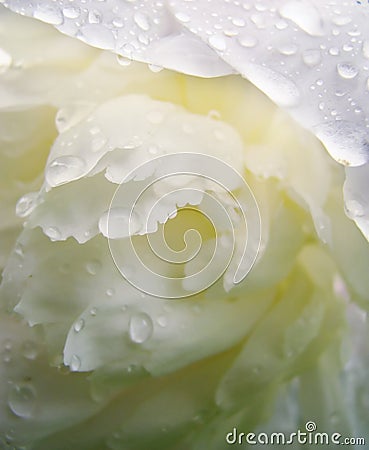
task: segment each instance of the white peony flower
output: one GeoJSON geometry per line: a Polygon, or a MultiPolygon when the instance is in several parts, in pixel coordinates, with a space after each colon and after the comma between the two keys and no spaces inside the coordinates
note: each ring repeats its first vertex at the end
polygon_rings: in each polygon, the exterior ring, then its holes
{"type": "Polygon", "coordinates": [[[295,431],[314,420],[320,432],[338,432],[344,437],[368,437],[368,331],[367,327],[369,247],[367,175],[368,167],[368,36],[364,36],[369,7],[354,2],[276,1],[261,2],[121,1],[1,1],[18,15],[2,7],[0,32],[1,200],[3,218],[0,231],[2,273],[0,351],[0,444],[7,449],[225,449],[227,434],[235,427],[242,432],[295,431]]]}

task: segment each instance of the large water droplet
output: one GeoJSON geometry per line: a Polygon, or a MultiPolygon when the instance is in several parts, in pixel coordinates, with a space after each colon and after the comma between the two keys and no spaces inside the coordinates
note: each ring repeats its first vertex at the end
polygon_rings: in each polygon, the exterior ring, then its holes
{"type": "Polygon", "coordinates": [[[8,405],[12,412],[17,416],[23,418],[29,418],[33,415],[36,403],[36,397],[37,397],[35,388],[31,384],[27,384],[16,384],[11,387],[8,398],[8,405]]]}
{"type": "Polygon", "coordinates": [[[45,235],[49,237],[51,241],[56,241],[61,239],[61,234],[60,230],[56,227],[47,227],[44,231],[45,235]]]}
{"type": "Polygon", "coordinates": [[[337,70],[340,76],[345,79],[351,79],[355,78],[358,74],[358,72],[359,72],[357,67],[349,63],[341,63],[337,64],[337,70]]]}
{"type": "Polygon", "coordinates": [[[31,192],[21,197],[18,201],[16,205],[16,215],[19,217],[23,218],[29,215],[33,211],[37,204],[37,200],[38,194],[37,192],[31,192]]]}
{"type": "Polygon", "coordinates": [[[141,227],[139,216],[135,212],[128,208],[118,208],[113,208],[106,212],[100,217],[99,224],[99,229],[102,234],[106,237],[113,239],[117,239],[130,236],[136,233],[141,227]]]}
{"type": "Polygon", "coordinates": [[[48,184],[53,187],[69,182],[76,179],[80,177],[84,174],[85,167],[85,163],[81,158],[76,156],[66,155],[67,156],[62,156],[55,159],[49,164],[46,170],[45,176],[48,184]]]}
{"type": "Polygon", "coordinates": [[[130,318],[129,325],[129,336],[132,342],[139,344],[143,343],[148,340],[151,336],[153,332],[153,324],[150,316],[145,313],[137,313],[130,318]]]}

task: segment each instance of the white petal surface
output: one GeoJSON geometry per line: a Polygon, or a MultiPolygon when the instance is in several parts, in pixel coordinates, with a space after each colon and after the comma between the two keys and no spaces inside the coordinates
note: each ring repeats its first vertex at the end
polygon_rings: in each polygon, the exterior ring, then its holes
{"type": "MultiPolygon", "coordinates": [[[[369,33],[368,27],[369,9],[359,2],[304,0],[286,0],[252,4],[219,0],[190,2],[182,0],[172,0],[167,3],[150,1],[142,2],[93,1],[83,2],[28,2],[9,0],[2,3],[14,10],[52,24],[65,33],[101,48],[108,48],[126,57],[200,76],[217,76],[235,71],[245,76],[281,106],[285,108],[305,127],[312,131],[325,145],[330,154],[340,163],[349,166],[361,166],[369,161],[368,127],[369,33]]],[[[350,189],[348,211],[352,206],[352,201],[362,203],[361,196],[367,201],[367,194],[357,187],[350,189]]],[[[365,207],[363,216],[350,215],[368,239],[367,224],[369,217],[365,207]]]]}

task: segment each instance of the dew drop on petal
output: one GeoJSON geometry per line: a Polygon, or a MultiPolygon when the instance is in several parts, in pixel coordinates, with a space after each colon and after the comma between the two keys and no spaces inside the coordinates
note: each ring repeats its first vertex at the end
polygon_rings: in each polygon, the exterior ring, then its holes
{"type": "Polygon", "coordinates": [[[36,404],[36,400],[37,396],[35,388],[30,384],[15,384],[11,387],[8,398],[8,405],[12,412],[17,416],[23,418],[29,418],[33,415],[36,404]]]}
{"type": "Polygon", "coordinates": [[[36,343],[32,341],[27,341],[22,344],[21,351],[22,354],[26,359],[33,360],[38,356],[38,348],[36,343]]]}
{"type": "Polygon", "coordinates": [[[166,316],[160,316],[157,318],[157,322],[160,327],[164,327],[163,328],[167,326],[168,322],[168,320],[166,316]]]}
{"type": "Polygon", "coordinates": [[[130,319],[129,324],[129,336],[132,342],[139,344],[143,343],[148,340],[151,336],[153,332],[153,325],[151,317],[145,313],[138,313],[133,315],[130,319]]]}
{"type": "Polygon", "coordinates": [[[238,38],[238,41],[241,46],[247,48],[251,48],[255,47],[258,43],[258,41],[254,36],[248,35],[243,35],[243,36],[238,38]]]}
{"type": "Polygon", "coordinates": [[[65,155],[67,156],[62,156],[55,159],[47,166],[45,176],[47,181],[50,186],[54,187],[68,182],[76,179],[83,175],[85,168],[85,164],[83,160],[79,157],[70,155],[65,155]]]}
{"type": "Polygon", "coordinates": [[[79,17],[81,13],[81,12],[80,8],[72,6],[68,6],[68,7],[63,8],[62,12],[65,18],[71,19],[75,19],[79,17]]]}
{"type": "Polygon", "coordinates": [[[308,49],[303,52],[302,55],[303,62],[309,67],[313,67],[317,65],[321,62],[321,58],[322,59],[320,50],[316,49],[308,49]]]}
{"type": "Polygon", "coordinates": [[[47,227],[44,231],[45,234],[53,241],[60,240],[61,238],[61,234],[60,230],[56,227],[47,227]]]}
{"type": "Polygon", "coordinates": [[[82,319],[80,319],[76,322],[75,323],[73,327],[74,331],[77,333],[78,333],[83,329],[85,324],[84,319],[80,318],[82,319]]]}
{"type": "Polygon", "coordinates": [[[101,22],[102,21],[102,17],[100,12],[97,10],[90,10],[88,14],[88,19],[89,23],[93,24],[97,24],[101,22]]]}
{"type": "Polygon", "coordinates": [[[101,267],[101,263],[99,261],[95,260],[91,261],[86,264],[86,271],[91,275],[96,275],[98,271],[99,271],[101,267]]]}
{"type": "Polygon", "coordinates": [[[130,65],[131,65],[132,61],[131,59],[124,56],[118,54],[116,57],[117,58],[117,62],[122,66],[126,67],[130,65]]]}
{"type": "Polygon", "coordinates": [[[359,71],[357,67],[351,64],[347,63],[341,63],[337,64],[337,70],[340,76],[345,79],[352,79],[356,77],[358,75],[359,71]]]}
{"type": "Polygon", "coordinates": [[[148,64],[148,68],[149,68],[151,72],[156,73],[158,73],[162,71],[164,67],[153,64],[148,64]]]}
{"type": "Polygon", "coordinates": [[[364,207],[361,203],[356,200],[347,200],[346,203],[345,208],[346,206],[346,212],[349,217],[354,219],[359,217],[363,217],[365,212],[364,207]]]}
{"type": "Polygon", "coordinates": [[[112,239],[116,239],[126,237],[136,233],[141,227],[138,215],[133,211],[129,208],[117,207],[118,208],[113,208],[106,212],[100,217],[99,224],[99,229],[102,234],[106,237],[112,239]]]}
{"type": "Polygon", "coordinates": [[[37,204],[37,200],[38,194],[37,192],[32,192],[27,194],[26,194],[19,199],[16,205],[16,215],[19,217],[23,218],[29,215],[33,211],[37,204]]]}

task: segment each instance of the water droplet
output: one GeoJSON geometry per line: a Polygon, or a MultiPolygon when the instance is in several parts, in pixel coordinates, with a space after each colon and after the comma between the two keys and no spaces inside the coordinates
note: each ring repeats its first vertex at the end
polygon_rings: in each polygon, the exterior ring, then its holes
{"type": "Polygon", "coordinates": [[[284,20],[282,20],[278,21],[275,25],[275,27],[279,30],[283,30],[287,28],[288,27],[288,23],[284,20]]]}
{"type": "Polygon", "coordinates": [[[102,19],[102,17],[100,11],[96,10],[90,10],[88,14],[88,19],[89,23],[94,24],[96,24],[101,23],[102,19]]]}
{"type": "Polygon", "coordinates": [[[24,418],[29,418],[33,415],[36,404],[36,400],[37,396],[35,388],[30,384],[16,384],[11,387],[8,398],[8,403],[9,407],[14,414],[19,417],[24,418]]]}
{"type": "Polygon", "coordinates": [[[148,64],[148,68],[149,68],[151,72],[156,73],[158,73],[162,71],[164,67],[153,64],[148,64]]]}
{"type": "Polygon", "coordinates": [[[136,233],[140,230],[141,226],[139,216],[135,212],[128,208],[118,208],[113,208],[106,212],[100,217],[99,224],[99,229],[102,234],[106,237],[112,239],[116,239],[120,238],[127,237],[136,233]]]}
{"type": "Polygon", "coordinates": [[[237,17],[232,19],[232,24],[238,27],[244,27],[245,25],[245,21],[241,18],[240,18],[237,17]]]}
{"type": "Polygon", "coordinates": [[[148,340],[151,336],[153,332],[153,324],[151,318],[145,313],[137,313],[130,318],[129,325],[129,335],[132,342],[139,344],[143,343],[148,340]]]}
{"type": "Polygon", "coordinates": [[[362,217],[363,217],[365,212],[362,204],[356,200],[350,200],[346,201],[346,211],[349,217],[353,218],[362,217]]]}
{"type": "Polygon", "coordinates": [[[4,341],[3,346],[5,351],[10,351],[12,348],[12,341],[9,339],[8,339],[4,341]]]}
{"type": "Polygon", "coordinates": [[[339,26],[343,26],[348,24],[352,22],[352,18],[348,16],[345,16],[339,15],[334,17],[333,17],[332,21],[335,25],[339,26]]]}
{"type": "Polygon", "coordinates": [[[346,63],[341,63],[337,64],[337,70],[340,76],[345,79],[351,79],[355,78],[358,74],[359,71],[358,71],[357,67],[353,66],[352,64],[346,63]]]}
{"type": "Polygon", "coordinates": [[[307,66],[312,67],[313,67],[317,65],[321,62],[321,54],[320,50],[316,49],[310,49],[303,52],[302,57],[303,61],[307,66]]]}
{"type": "Polygon", "coordinates": [[[97,308],[92,308],[90,311],[90,315],[94,317],[97,315],[97,308]]]}
{"type": "Polygon", "coordinates": [[[118,63],[122,66],[126,66],[124,67],[131,65],[132,61],[131,59],[119,54],[116,56],[118,63]]]}
{"type": "Polygon", "coordinates": [[[333,56],[338,56],[340,52],[338,48],[337,47],[333,47],[329,49],[329,54],[333,56]]]}
{"type": "Polygon", "coordinates": [[[63,10],[62,11],[65,18],[74,19],[78,18],[81,12],[79,8],[77,7],[70,6],[63,8],[63,10]]]}
{"type": "Polygon", "coordinates": [[[168,318],[167,320],[166,316],[159,316],[157,320],[158,325],[164,328],[165,327],[166,327],[168,323],[168,318]]]}
{"type": "Polygon", "coordinates": [[[1,48],[0,49],[0,73],[3,73],[8,70],[12,63],[12,59],[11,55],[1,48]]]}
{"type": "Polygon", "coordinates": [[[238,37],[238,41],[241,46],[245,48],[251,48],[255,47],[258,43],[258,40],[254,37],[250,35],[245,35],[239,38],[238,37]]]}
{"type": "Polygon", "coordinates": [[[354,48],[353,45],[349,44],[344,44],[342,48],[343,48],[343,50],[347,52],[351,52],[354,48]]]}
{"type": "Polygon", "coordinates": [[[27,359],[32,360],[36,359],[36,358],[38,355],[38,349],[37,344],[32,341],[28,341],[24,342],[21,348],[22,355],[27,359]]]}
{"type": "Polygon", "coordinates": [[[31,213],[37,205],[37,201],[38,193],[36,192],[31,192],[21,197],[18,201],[16,205],[16,215],[19,217],[23,218],[31,214],[31,213]]]}
{"type": "Polygon", "coordinates": [[[148,18],[146,15],[140,12],[136,12],[134,15],[134,21],[138,27],[145,31],[148,31],[150,28],[150,26],[148,18]]]}
{"type": "Polygon", "coordinates": [[[61,234],[60,230],[56,227],[47,227],[44,231],[44,232],[52,241],[56,241],[61,239],[61,234]]]}
{"type": "Polygon", "coordinates": [[[91,275],[96,275],[98,271],[99,271],[101,267],[101,263],[99,261],[95,260],[91,261],[86,264],[86,271],[91,275]]]}
{"type": "Polygon", "coordinates": [[[35,18],[47,23],[55,25],[59,25],[63,23],[64,19],[63,15],[59,7],[52,5],[39,3],[33,14],[35,18]]]}
{"type": "Polygon", "coordinates": [[[76,355],[73,355],[70,362],[70,370],[73,371],[77,371],[79,370],[81,366],[81,362],[80,358],[76,355]]]}
{"type": "Polygon", "coordinates": [[[213,35],[208,38],[208,43],[215,49],[219,51],[224,51],[226,48],[226,43],[224,39],[221,35],[213,35]]]}
{"type": "Polygon", "coordinates": [[[295,44],[287,44],[278,48],[279,52],[284,55],[289,56],[293,55],[297,52],[298,48],[299,47],[295,44]]]}
{"type": "Polygon", "coordinates": [[[103,148],[107,142],[108,141],[106,137],[98,127],[94,127],[90,129],[90,134],[92,135],[91,148],[92,152],[97,152],[103,148]]]}
{"type": "Polygon", "coordinates": [[[115,289],[111,288],[109,288],[106,290],[106,294],[108,297],[112,297],[115,293],[115,289]]]}
{"type": "Polygon", "coordinates": [[[176,19],[183,23],[186,23],[190,21],[190,17],[186,14],[182,12],[177,12],[175,15],[176,19]]]}
{"type": "Polygon", "coordinates": [[[152,145],[148,148],[148,152],[152,155],[156,155],[158,152],[159,151],[157,146],[153,145],[152,145]]]}
{"type": "Polygon", "coordinates": [[[66,155],[67,156],[62,156],[55,159],[49,164],[46,170],[45,176],[48,184],[53,187],[69,182],[76,179],[80,177],[84,174],[85,167],[85,163],[81,158],[76,156],[66,155]]]}
{"type": "Polygon", "coordinates": [[[85,324],[84,319],[80,318],[82,319],[80,319],[74,324],[73,328],[76,333],[78,333],[83,329],[85,324]]]}

